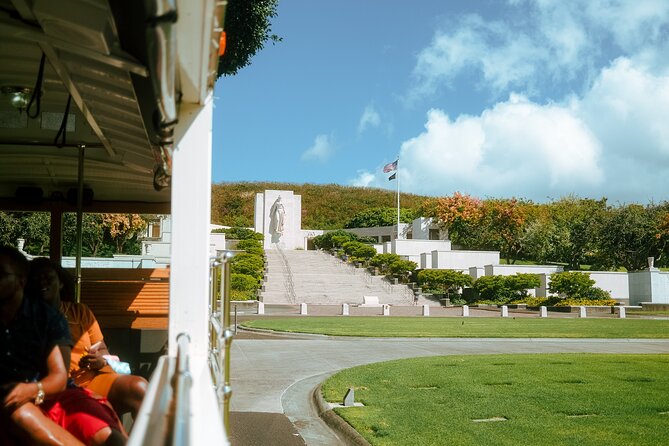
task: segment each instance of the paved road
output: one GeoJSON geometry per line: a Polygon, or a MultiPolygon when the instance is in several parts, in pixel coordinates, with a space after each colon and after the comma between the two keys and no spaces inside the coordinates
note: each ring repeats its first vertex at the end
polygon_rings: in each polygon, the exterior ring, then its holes
{"type": "MultiPolygon", "coordinates": [[[[317,336],[291,336],[285,338],[281,336],[263,336],[259,339],[237,339],[233,342],[232,361],[232,383],[233,387],[232,410],[239,414],[248,413],[265,413],[284,414],[293,424],[307,445],[323,446],[343,444],[320,419],[311,405],[310,395],[316,385],[338,370],[364,364],[403,358],[442,355],[512,353],[568,353],[581,352],[604,353],[669,353],[669,340],[535,339],[409,339],[334,338],[317,336]]],[[[233,443],[233,446],[240,446],[251,443],[233,443]]],[[[282,443],[275,437],[277,445],[282,443]]]]}

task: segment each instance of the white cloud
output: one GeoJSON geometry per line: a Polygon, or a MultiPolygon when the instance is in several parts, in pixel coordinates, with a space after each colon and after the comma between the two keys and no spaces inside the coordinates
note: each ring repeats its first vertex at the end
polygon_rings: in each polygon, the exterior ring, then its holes
{"type": "Polygon", "coordinates": [[[563,0],[526,0],[510,2],[504,20],[486,21],[477,15],[466,15],[450,21],[436,31],[430,44],[419,52],[413,74],[414,82],[407,95],[410,100],[431,95],[441,88],[450,86],[457,76],[466,75],[481,87],[492,92],[497,97],[504,96],[511,91],[522,91],[534,94],[545,86],[553,87],[578,80],[586,90],[591,80],[597,76],[601,62],[607,63],[607,51],[615,51],[627,57],[642,59],[660,71],[669,68],[669,41],[667,37],[669,26],[669,2],[665,0],[586,0],[567,2],[563,0]]]}
{"type": "Polygon", "coordinates": [[[646,201],[650,199],[667,199],[667,191],[669,184],[669,127],[666,120],[669,115],[669,75],[655,75],[646,69],[634,64],[630,59],[621,58],[615,61],[597,78],[592,87],[577,104],[577,113],[593,132],[606,150],[602,165],[611,180],[601,192],[622,201],[646,201]]]}
{"type": "Polygon", "coordinates": [[[376,110],[373,104],[368,104],[365,108],[360,118],[358,126],[358,132],[359,134],[363,132],[367,129],[373,127],[378,127],[381,123],[381,119],[379,114],[376,110]]]}
{"type": "Polygon", "coordinates": [[[370,172],[366,170],[360,170],[357,172],[358,176],[354,179],[350,181],[351,186],[364,187],[368,187],[372,185],[375,181],[375,175],[370,172]]]}
{"type": "Polygon", "coordinates": [[[568,109],[560,106],[536,104],[519,95],[512,95],[509,99],[485,111],[479,116],[460,116],[453,122],[441,110],[430,110],[424,132],[402,144],[401,159],[405,187],[415,192],[443,195],[459,190],[481,196],[528,196],[528,190],[532,198],[541,199],[600,184],[605,176],[598,165],[601,147],[585,124],[568,109]]]}
{"type": "Polygon", "coordinates": [[[614,61],[595,78],[592,85],[582,97],[572,96],[560,103],[539,104],[522,95],[511,94],[508,99],[485,110],[478,116],[461,115],[452,121],[442,110],[433,109],[428,112],[424,132],[404,142],[401,151],[403,189],[418,193],[446,195],[458,190],[480,196],[520,196],[540,201],[572,193],[596,198],[605,196],[614,201],[641,202],[666,200],[669,174],[669,126],[665,123],[669,112],[669,75],[657,75],[625,57],[614,61]]]}
{"type": "Polygon", "coordinates": [[[334,146],[329,135],[321,134],[315,137],[314,144],[302,153],[301,160],[306,161],[312,161],[323,162],[327,161],[334,152],[334,146]]]}

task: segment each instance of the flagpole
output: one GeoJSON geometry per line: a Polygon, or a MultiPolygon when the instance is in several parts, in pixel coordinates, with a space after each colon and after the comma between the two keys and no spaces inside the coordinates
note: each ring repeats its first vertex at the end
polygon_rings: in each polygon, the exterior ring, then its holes
{"type": "Polygon", "coordinates": [[[400,186],[399,169],[399,157],[398,155],[397,162],[396,176],[397,184],[397,237],[395,238],[399,239],[400,237],[400,189],[399,184],[400,186]]]}

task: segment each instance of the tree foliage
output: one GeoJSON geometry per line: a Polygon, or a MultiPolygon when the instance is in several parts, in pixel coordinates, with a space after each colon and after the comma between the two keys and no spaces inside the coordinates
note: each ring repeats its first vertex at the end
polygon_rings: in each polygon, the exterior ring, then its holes
{"type": "Polygon", "coordinates": [[[257,52],[261,50],[268,41],[279,42],[282,38],[272,33],[271,24],[271,19],[277,16],[278,0],[228,0],[225,17],[226,46],[224,55],[219,58],[218,75],[234,75],[242,68],[250,64],[251,59],[257,52]]]}
{"type": "MultiPolygon", "coordinates": [[[[586,273],[573,271],[574,272],[560,272],[551,274],[550,279],[549,292],[557,294],[559,299],[564,300],[571,300],[570,304],[579,302],[588,303],[587,301],[604,301],[612,299],[610,293],[600,288],[594,286],[596,282],[590,278],[590,274],[586,273]]],[[[615,302],[611,302],[607,304],[612,304],[615,302]]]]}
{"type": "Polygon", "coordinates": [[[601,227],[599,241],[600,249],[597,264],[607,268],[623,267],[630,271],[640,270],[647,266],[647,257],[653,257],[660,259],[663,249],[662,239],[657,237],[661,229],[664,215],[656,206],[643,206],[636,204],[630,204],[609,210],[605,215],[601,227]]]}
{"type": "MultiPolygon", "coordinates": [[[[386,226],[392,226],[397,224],[397,208],[381,207],[378,208],[372,208],[357,213],[349,220],[344,224],[344,228],[364,228],[386,226]]],[[[411,223],[416,217],[415,212],[411,209],[400,209],[400,223],[411,223]]]]}

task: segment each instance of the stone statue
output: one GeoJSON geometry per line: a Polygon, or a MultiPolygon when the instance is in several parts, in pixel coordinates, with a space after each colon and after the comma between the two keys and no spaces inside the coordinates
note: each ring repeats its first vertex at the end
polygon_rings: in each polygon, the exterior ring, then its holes
{"type": "Polygon", "coordinates": [[[281,197],[279,196],[276,200],[272,206],[270,210],[270,223],[269,230],[271,234],[283,234],[284,230],[285,212],[284,206],[281,202],[281,197]]]}

